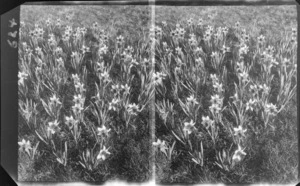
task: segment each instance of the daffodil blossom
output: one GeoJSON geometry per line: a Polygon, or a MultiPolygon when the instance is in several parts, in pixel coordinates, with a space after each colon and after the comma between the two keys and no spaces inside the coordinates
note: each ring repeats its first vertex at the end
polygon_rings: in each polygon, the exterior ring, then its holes
{"type": "Polygon", "coordinates": [[[196,59],[195,58],[195,62],[201,66],[203,69],[204,65],[203,61],[201,57],[200,57],[196,59]]]}
{"type": "Polygon", "coordinates": [[[10,25],[10,27],[13,27],[17,25],[17,24],[14,18],[10,20],[9,19],[10,25]]]}
{"type": "Polygon", "coordinates": [[[201,26],[203,25],[203,19],[200,18],[198,21],[198,25],[201,26]]]}
{"type": "Polygon", "coordinates": [[[118,93],[120,89],[120,87],[117,83],[116,85],[112,85],[112,90],[116,91],[118,93]]]}
{"type": "Polygon", "coordinates": [[[117,40],[117,44],[121,45],[124,41],[124,40],[123,36],[119,35],[121,36],[118,36],[116,40],[117,40]]]}
{"type": "Polygon", "coordinates": [[[68,117],[67,115],[65,118],[65,121],[66,119],[65,124],[71,129],[72,129],[74,125],[76,122],[76,121],[73,117],[73,116],[68,117]]]}
{"type": "Polygon", "coordinates": [[[84,104],[84,100],[85,100],[82,96],[81,94],[77,94],[79,95],[74,95],[74,99],[73,100],[75,104],[78,104],[83,105],[84,104]]]}
{"type": "Polygon", "coordinates": [[[29,149],[32,149],[31,144],[29,140],[27,141],[24,139],[23,138],[21,142],[18,142],[19,147],[20,145],[20,150],[24,151],[22,150],[24,150],[28,153],[29,153],[29,149]]]}
{"type": "Polygon", "coordinates": [[[292,35],[297,35],[297,28],[293,27],[295,28],[292,28],[292,35]]]}
{"type": "Polygon", "coordinates": [[[239,50],[239,54],[242,55],[243,54],[247,54],[249,50],[248,46],[247,45],[243,45],[239,50]]]}
{"type": "Polygon", "coordinates": [[[172,38],[177,37],[175,35],[175,31],[173,29],[170,33],[171,37],[174,37],[172,38]]]}
{"type": "Polygon", "coordinates": [[[182,40],[183,39],[185,32],[184,28],[179,28],[179,36],[182,40]]]}
{"type": "Polygon", "coordinates": [[[85,87],[84,89],[84,84],[78,82],[78,83],[75,84],[75,87],[76,91],[82,93],[86,91],[85,87]]]}
{"type": "Polygon", "coordinates": [[[182,53],[182,49],[180,47],[176,47],[175,50],[177,54],[178,54],[182,53]]]}
{"type": "Polygon", "coordinates": [[[165,74],[158,72],[154,73],[153,76],[154,84],[162,84],[163,76],[164,78],[165,74]]]}
{"type": "Polygon", "coordinates": [[[56,26],[60,26],[61,24],[61,19],[59,17],[56,21],[56,26]]]}
{"type": "MultiPolygon", "coordinates": [[[[62,48],[61,47],[57,47],[54,52],[58,55],[62,54],[63,52],[62,48]]],[[[61,58],[61,60],[62,60],[62,59],[61,58]]]]}
{"type": "Polygon", "coordinates": [[[270,62],[271,62],[270,65],[270,69],[274,64],[275,66],[279,64],[278,60],[277,62],[275,58],[272,58],[270,62]]]}
{"type": "Polygon", "coordinates": [[[218,79],[216,75],[217,74],[210,74],[210,79],[211,77],[213,83],[214,85],[217,81],[218,83],[218,79]]]}
{"type": "Polygon", "coordinates": [[[245,42],[249,42],[250,36],[248,34],[244,34],[243,38],[245,42]]]}
{"type": "Polygon", "coordinates": [[[187,98],[187,102],[190,103],[192,103],[194,105],[199,104],[196,100],[194,96],[195,95],[191,95],[191,96],[187,98]]]}
{"type": "Polygon", "coordinates": [[[247,154],[243,151],[245,150],[241,148],[239,144],[238,147],[238,148],[234,153],[234,154],[232,158],[232,161],[236,163],[241,161],[243,156],[244,156],[247,154]]]}
{"type": "Polygon", "coordinates": [[[168,46],[166,42],[163,42],[163,48],[167,48],[167,46],[168,46]]]}
{"type": "Polygon", "coordinates": [[[255,95],[257,95],[259,90],[257,85],[255,83],[254,85],[250,85],[250,91],[255,95]]]}
{"type": "Polygon", "coordinates": [[[71,57],[74,58],[78,57],[78,52],[72,52],[71,57]]]}
{"type": "Polygon", "coordinates": [[[237,128],[233,128],[234,132],[234,135],[239,136],[244,136],[245,134],[244,133],[248,130],[246,129],[243,130],[242,126],[240,124],[237,128]]]}
{"type": "Polygon", "coordinates": [[[271,103],[270,104],[266,104],[264,108],[265,108],[266,113],[270,114],[271,115],[275,116],[278,112],[276,105],[275,105],[271,103]]]}
{"type": "Polygon", "coordinates": [[[100,72],[98,71],[103,71],[103,70],[105,67],[104,63],[102,62],[97,62],[97,71],[100,72]]]}
{"type": "Polygon", "coordinates": [[[156,142],[153,142],[153,146],[160,146],[162,143],[163,142],[159,139],[158,138],[156,142]]]}
{"type": "Polygon", "coordinates": [[[84,37],[85,33],[86,35],[87,29],[88,28],[83,27],[80,29],[80,31],[84,37]]]}
{"type": "Polygon", "coordinates": [[[81,114],[79,113],[84,109],[82,105],[83,104],[74,104],[76,105],[72,106],[72,109],[75,115],[81,114]]]}
{"type": "Polygon", "coordinates": [[[98,133],[97,135],[99,135],[99,136],[103,134],[108,135],[108,134],[111,130],[112,129],[107,129],[104,124],[102,127],[98,127],[97,129],[98,133]]]}
{"type": "Polygon", "coordinates": [[[203,39],[206,41],[209,41],[211,38],[211,33],[210,32],[206,32],[203,39]]]}
{"type": "Polygon", "coordinates": [[[139,113],[139,109],[138,104],[137,106],[134,102],[133,104],[129,104],[127,108],[128,112],[131,114],[136,115],[137,113],[138,111],[139,113]]]}
{"type": "Polygon", "coordinates": [[[258,42],[259,44],[263,44],[265,40],[265,37],[262,35],[261,34],[258,38],[258,42]]]}
{"type": "Polygon", "coordinates": [[[97,157],[97,160],[99,160],[99,159],[104,161],[105,159],[106,161],[107,156],[111,154],[105,146],[103,146],[103,147],[100,151],[97,157]]]}
{"type": "Polygon", "coordinates": [[[104,80],[104,82],[109,82],[109,75],[107,71],[103,71],[105,72],[101,73],[101,76],[104,80]]]}
{"type": "Polygon", "coordinates": [[[90,48],[84,45],[83,45],[81,49],[82,53],[85,54],[85,53],[90,51],[90,48]]]}
{"type": "Polygon", "coordinates": [[[156,30],[155,31],[157,36],[160,37],[161,37],[162,33],[162,28],[158,27],[157,25],[155,28],[156,30]]]}
{"type": "Polygon", "coordinates": [[[244,71],[238,74],[239,76],[240,78],[241,76],[242,82],[244,82],[244,83],[248,81],[248,77],[249,77],[248,73],[245,72],[247,71],[244,71]]]}
{"type": "Polygon", "coordinates": [[[130,92],[130,86],[129,88],[128,84],[124,84],[126,85],[121,85],[121,87],[124,91],[125,94],[129,94],[130,92]]]}
{"type": "Polygon", "coordinates": [[[287,58],[283,58],[282,63],[283,66],[285,66],[289,64],[291,64],[289,60],[287,58]]]}
{"type": "Polygon", "coordinates": [[[209,118],[209,116],[203,117],[205,116],[202,116],[202,120],[201,124],[203,125],[207,128],[212,127],[212,126],[214,122],[214,121],[209,118]]]}
{"type": "Polygon", "coordinates": [[[103,47],[100,47],[98,51],[100,55],[105,54],[107,53],[108,49],[109,48],[105,45],[101,46],[103,47]]]}
{"type": "Polygon", "coordinates": [[[218,57],[218,53],[216,52],[212,52],[211,57],[214,58],[218,57]]]}
{"type": "Polygon", "coordinates": [[[32,54],[32,49],[30,49],[29,47],[25,49],[25,53],[30,57],[32,54]]]}
{"type": "Polygon", "coordinates": [[[64,68],[64,62],[62,58],[61,57],[56,60],[59,68],[62,67],[64,68]]]}
{"type": "Polygon", "coordinates": [[[28,46],[26,42],[22,42],[22,45],[23,49],[27,48],[27,46],[28,46]]]}
{"type": "Polygon", "coordinates": [[[130,54],[131,54],[135,51],[134,50],[132,46],[128,46],[125,50],[125,53],[130,54]]]}
{"type": "Polygon", "coordinates": [[[262,84],[264,85],[259,85],[259,87],[263,92],[264,94],[268,94],[270,89],[266,84],[262,84]]]}
{"type": "Polygon", "coordinates": [[[56,40],[52,37],[48,39],[48,43],[51,47],[52,46],[56,45],[56,40]]]}
{"type": "Polygon", "coordinates": [[[195,37],[191,37],[189,40],[190,45],[193,46],[197,46],[197,41],[195,37]]]}
{"type": "Polygon", "coordinates": [[[36,54],[41,56],[43,53],[41,48],[40,47],[36,47],[35,50],[36,54]]]}
{"type": "Polygon", "coordinates": [[[190,122],[186,122],[185,121],[183,130],[186,135],[188,135],[192,133],[192,131],[196,128],[194,127],[195,123],[192,119],[190,122]]]}
{"type": "Polygon", "coordinates": [[[132,67],[134,64],[136,66],[140,64],[135,60],[137,59],[132,59],[131,62],[132,67]]]}
{"type": "Polygon", "coordinates": [[[230,51],[230,48],[225,46],[226,45],[223,45],[221,50],[224,55],[225,53],[230,51]]]}
{"type": "Polygon", "coordinates": [[[115,112],[117,108],[116,107],[119,101],[119,99],[113,98],[112,102],[110,103],[109,104],[109,110],[114,110],[115,112]]]}
{"type": "Polygon", "coordinates": [[[96,22],[95,21],[92,25],[93,28],[96,29],[98,28],[98,23],[96,22]]]}
{"type": "Polygon", "coordinates": [[[193,22],[193,18],[189,18],[188,21],[187,21],[189,26],[191,26],[193,22]]]}
{"type": "Polygon", "coordinates": [[[213,87],[217,90],[217,92],[221,93],[223,90],[222,86],[223,87],[222,83],[217,83],[217,81],[214,85],[213,83],[213,87]]]}
{"type": "Polygon", "coordinates": [[[226,26],[222,28],[222,31],[225,36],[228,32],[228,26],[227,28],[226,26]]]}
{"type": "Polygon", "coordinates": [[[167,148],[166,143],[163,139],[162,141],[159,139],[158,138],[156,142],[153,142],[153,146],[157,147],[163,152],[166,154],[166,150],[167,148]]]}
{"type": "Polygon", "coordinates": [[[211,96],[211,100],[212,104],[221,105],[222,105],[223,99],[221,98],[220,97],[217,93],[216,95],[211,96]]]}
{"type": "Polygon", "coordinates": [[[267,54],[272,55],[273,55],[273,54],[275,50],[273,46],[268,46],[265,51],[266,51],[267,54]]]}
{"type": "Polygon", "coordinates": [[[50,134],[53,134],[60,129],[59,128],[58,126],[59,124],[57,120],[56,120],[52,122],[49,122],[48,125],[49,125],[47,130],[50,132],[52,133],[50,134]]]}
{"type": "Polygon", "coordinates": [[[58,99],[55,94],[50,98],[51,105],[52,104],[56,104],[54,105],[63,104],[59,101],[59,97],[58,99]]]}
{"type": "Polygon", "coordinates": [[[103,41],[107,43],[108,41],[108,36],[107,35],[103,35],[102,38],[103,41]]]}
{"type": "Polygon", "coordinates": [[[18,75],[19,80],[18,81],[19,86],[20,84],[23,85],[24,85],[24,80],[27,79],[28,74],[27,74],[24,72],[19,72],[18,75]]]}
{"type": "Polygon", "coordinates": [[[230,97],[233,98],[233,102],[237,102],[239,99],[237,92],[236,94],[235,92],[234,96],[230,97]]]}
{"type": "Polygon", "coordinates": [[[221,110],[221,108],[219,104],[212,104],[209,108],[212,113],[219,113],[221,110]]]}
{"type": "Polygon", "coordinates": [[[76,84],[81,81],[80,80],[80,79],[77,74],[72,74],[72,78],[73,78],[75,84],[76,84]]]}
{"type": "Polygon", "coordinates": [[[253,109],[253,105],[254,107],[255,105],[257,102],[257,100],[256,99],[250,99],[246,104],[246,110],[251,110],[252,112],[254,108],[253,109]]]}
{"type": "Polygon", "coordinates": [[[235,24],[235,28],[238,29],[240,26],[240,24],[238,20],[235,24]]]}

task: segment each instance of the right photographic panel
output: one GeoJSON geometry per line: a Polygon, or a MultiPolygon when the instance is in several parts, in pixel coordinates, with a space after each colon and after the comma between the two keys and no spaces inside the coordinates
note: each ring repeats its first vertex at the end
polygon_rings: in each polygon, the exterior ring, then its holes
{"type": "Polygon", "coordinates": [[[187,184],[204,183],[270,183],[279,184],[296,183],[298,175],[297,97],[297,11],[296,6],[155,6],[155,13],[155,99],[155,141],[153,145],[155,152],[156,183],[160,184],[181,183],[187,184]]]}

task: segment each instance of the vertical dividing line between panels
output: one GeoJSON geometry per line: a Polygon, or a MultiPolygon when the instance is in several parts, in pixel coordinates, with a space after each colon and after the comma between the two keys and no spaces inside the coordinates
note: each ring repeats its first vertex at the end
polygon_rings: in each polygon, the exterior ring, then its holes
{"type": "MultiPolygon", "coordinates": [[[[150,164],[152,167],[152,178],[155,182],[155,149],[152,144],[155,140],[155,89],[154,92],[152,99],[151,97],[150,110],[150,129],[151,135],[150,133],[151,139],[151,144],[150,142],[151,148],[151,153],[150,164]]],[[[150,57],[151,59],[151,72],[150,70],[151,75],[149,76],[153,77],[153,73],[155,73],[155,41],[151,40],[151,38],[150,37],[151,45],[150,57]]],[[[155,0],[149,0],[149,5],[151,8],[151,24],[150,28],[155,28],[154,27],[155,25],[155,0]]],[[[152,80],[152,86],[154,90],[155,88],[155,82],[154,84],[155,79],[151,78],[152,80]]],[[[151,29],[150,30],[151,33],[151,29]]]]}

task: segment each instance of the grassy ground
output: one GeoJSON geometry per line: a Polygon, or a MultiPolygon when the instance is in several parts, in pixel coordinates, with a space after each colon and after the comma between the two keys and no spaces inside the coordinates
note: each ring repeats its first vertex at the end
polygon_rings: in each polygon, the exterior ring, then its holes
{"type": "Polygon", "coordinates": [[[297,19],[296,6],[219,6],[211,7],[183,6],[179,7],[173,6],[156,6],[156,22],[166,21],[171,23],[182,22],[186,22],[189,18],[193,18],[197,22],[199,18],[203,19],[205,25],[206,24],[221,26],[227,26],[234,25],[238,21],[240,22],[241,26],[245,27],[249,34],[253,36],[257,35],[260,33],[266,35],[270,39],[274,41],[281,37],[284,32],[292,28],[297,26],[297,19]]]}
{"type": "Polygon", "coordinates": [[[146,6],[120,6],[117,5],[113,6],[22,6],[21,11],[21,20],[29,24],[37,23],[45,21],[49,18],[57,19],[65,16],[71,13],[72,17],[72,21],[68,23],[73,25],[75,27],[87,26],[91,26],[94,22],[98,22],[100,28],[107,32],[109,37],[113,37],[117,35],[122,35],[129,40],[133,39],[137,39],[142,36],[142,33],[149,27],[150,23],[150,8],[146,6]]]}

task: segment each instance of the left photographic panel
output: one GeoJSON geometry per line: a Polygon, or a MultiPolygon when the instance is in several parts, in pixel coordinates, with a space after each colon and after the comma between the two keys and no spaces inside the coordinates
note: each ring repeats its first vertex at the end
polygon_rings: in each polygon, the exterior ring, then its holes
{"type": "Polygon", "coordinates": [[[143,182],[151,179],[151,167],[150,162],[151,146],[149,118],[150,112],[148,105],[151,101],[151,80],[150,76],[151,68],[149,64],[150,52],[150,45],[148,39],[151,15],[151,8],[146,5],[101,5],[94,6],[80,5],[54,6],[22,5],[20,9],[20,20],[18,62],[18,181],[38,181],[71,182],[75,181],[98,182],[103,182],[114,179],[119,179],[132,182],[143,182]]]}

